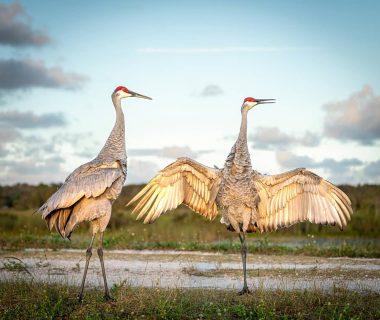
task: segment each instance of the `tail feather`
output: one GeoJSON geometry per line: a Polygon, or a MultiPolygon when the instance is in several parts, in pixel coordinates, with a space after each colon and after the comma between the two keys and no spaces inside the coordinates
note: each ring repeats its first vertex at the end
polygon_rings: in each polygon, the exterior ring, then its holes
{"type": "Polygon", "coordinates": [[[55,227],[56,231],[64,238],[67,238],[65,231],[66,226],[72,212],[72,208],[67,208],[59,210],[58,210],[51,213],[45,217],[45,220],[50,231],[55,227]]]}
{"type": "Polygon", "coordinates": [[[77,215],[72,215],[68,220],[65,226],[64,232],[67,238],[69,238],[72,232],[79,222],[77,218],[77,215]]]}
{"type": "Polygon", "coordinates": [[[49,231],[53,231],[52,230],[55,225],[55,222],[59,214],[59,211],[58,211],[54,213],[51,213],[53,214],[47,216],[45,219],[46,222],[48,227],[49,231]]]}

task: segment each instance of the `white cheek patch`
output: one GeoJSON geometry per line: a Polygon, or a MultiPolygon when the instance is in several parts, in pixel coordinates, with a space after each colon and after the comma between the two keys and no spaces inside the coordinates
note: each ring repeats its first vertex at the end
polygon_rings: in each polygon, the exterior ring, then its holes
{"type": "Polygon", "coordinates": [[[255,107],[254,106],[258,103],[248,101],[244,104],[249,108],[255,107]]]}

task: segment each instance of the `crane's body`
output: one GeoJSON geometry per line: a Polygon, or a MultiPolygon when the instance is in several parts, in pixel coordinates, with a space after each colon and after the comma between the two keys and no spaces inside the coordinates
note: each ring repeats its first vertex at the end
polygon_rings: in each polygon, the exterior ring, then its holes
{"type": "Polygon", "coordinates": [[[221,182],[219,191],[216,199],[217,205],[221,210],[222,216],[222,220],[225,224],[230,225],[236,230],[246,232],[250,224],[254,221],[256,212],[257,200],[255,187],[252,183],[253,172],[247,142],[247,112],[243,110],[242,117],[242,121],[239,136],[236,142],[233,146],[225,162],[225,166],[221,172],[221,182]]]}
{"type": "Polygon", "coordinates": [[[133,211],[139,212],[138,219],[145,216],[144,223],[152,223],[163,213],[176,207],[182,203],[188,206],[196,212],[207,218],[212,219],[216,217],[219,209],[222,215],[221,222],[227,225],[228,230],[238,233],[241,243],[241,251],[244,274],[244,285],[241,294],[249,292],[246,280],[246,261],[247,249],[245,241],[245,233],[258,231],[262,232],[273,231],[281,227],[286,227],[301,221],[309,221],[315,223],[337,225],[342,229],[353,214],[350,201],[346,194],[328,181],[305,169],[301,168],[277,175],[263,175],[252,169],[247,140],[247,112],[257,104],[272,103],[274,99],[255,99],[250,97],[245,99],[241,109],[242,117],[239,135],[226,160],[224,167],[220,169],[207,167],[188,158],[180,158],[159,172],[128,204],[139,201],[133,211]]]}
{"type": "Polygon", "coordinates": [[[151,99],[128,90],[124,87],[117,87],[112,95],[112,100],[115,108],[116,116],[115,124],[105,144],[95,159],[80,166],[69,175],[62,186],[37,210],[42,214],[42,218],[46,220],[49,230],[55,229],[64,238],[69,238],[75,227],[83,221],[89,221],[91,226],[92,238],[86,253],[86,262],[79,299],[83,299],[83,289],[89,262],[92,252],[92,246],[96,235],[100,232],[100,242],[98,253],[100,259],[105,288],[105,298],[110,299],[106,278],[103,257],[103,234],[110,220],[113,202],[119,197],[127,175],[127,159],[125,147],[125,126],[124,115],[121,106],[121,99],[134,96],[151,99]]]}

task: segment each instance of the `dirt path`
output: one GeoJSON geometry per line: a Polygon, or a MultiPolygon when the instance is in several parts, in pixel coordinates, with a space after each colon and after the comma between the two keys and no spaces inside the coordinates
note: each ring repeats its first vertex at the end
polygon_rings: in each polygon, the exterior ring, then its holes
{"type": "MultiPolygon", "coordinates": [[[[231,254],[177,251],[160,251],[110,250],[105,252],[105,262],[109,285],[119,284],[123,282],[132,286],[157,287],[190,287],[229,288],[240,289],[242,282],[240,254],[231,254]]],[[[248,255],[248,283],[251,288],[278,289],[322,289],[327,290],[338,287],[356,290],[368,290],[380,292],[380,259],[329,258],[298,256],[248,255]]],[[[85,254],[83,250],[62,250],[52,251],[28,249],[23,251],[9,252],[0,252],[0,281],[5,281],[16,277],[33,278],[37,281],[75,285],[80,285],[85,259],[85,254]]],[[[88,286],[102,286],[102,281],[99,260],[94,249],[86,282],[88,286]]]]}

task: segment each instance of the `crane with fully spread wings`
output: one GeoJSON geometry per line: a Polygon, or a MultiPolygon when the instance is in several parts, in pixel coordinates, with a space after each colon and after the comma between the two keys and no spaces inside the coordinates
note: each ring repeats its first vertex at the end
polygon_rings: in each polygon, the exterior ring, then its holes
{"type": "Polygon", "coordinates": [[[241,294],[249,292],[246,279],[246,264],[247,248],[245,238],[247,232],[264,232],[273,231],[282,227],[287,227],[299,222],[306,221],[319,224],[337,225],[342,229],[350,219],[353,212],[350,200],[346,194],[331,183],[310,171],[302,168],[276,175],[263,175],[252,169],[247,142],[247,117],[248,111],[258,104],[273,103],[275,99],[256,99],[249,97],[244,100],[241,109],[242,117],[239,135],[228,156],[224,167],[220,169],[207,167],[189,158],[180,158],[159,172],[127,205],[139,201],[132,212],[139,212],[137,220],[145,216],[144,223],[152,223],[164,212],[174,209],[181,204],[185,204],[194,211],[211,220],[215,218],[220,210],[222,216],[221,222],[227,225],[228,229],[239,234],[243,266],[244,282],[241,294]]]}
{"type": "Polygon", "coordinates": [[[72,232],[77,225],[84,221],[90,221],[92,232],[92,238],[86,253],[86,262],[79,296],[79,300],[83,300],[83,291],[94,240],[97,234],[100,233],[99,247],[97,251],[100,260],[105,289],[105,299],[111,299],[107,284],[103,256],[103,236],[110,219],[113,202],[119,197],[127,175],[127,158],[125,148],[125,129],[124,116],[121,106],[121,99],[131,97],[152,99],[129,90],[122,86],[118,86],[111,96],[116,112],[116,121],[114,127],[101,151],[95,159],[80,166],[69,175],[63,184],[38,210],[47,223],[49,230],[55,229],[63,238],[70,238],[72,232]]]}

